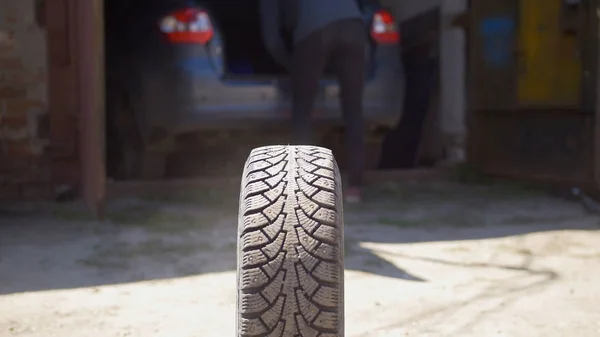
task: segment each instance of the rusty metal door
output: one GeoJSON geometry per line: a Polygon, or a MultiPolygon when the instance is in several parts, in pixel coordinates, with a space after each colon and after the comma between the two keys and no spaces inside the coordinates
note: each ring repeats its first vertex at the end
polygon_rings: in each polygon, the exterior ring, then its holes
{"type": "Polygon", "coordinates": [[[471,1],[469,31],[469,104],[471,109],[482,111],[502,111],[515,109],[517,105],[516,98],[516,88],[515,83],[517,68],[517,0],[504,1],[490,0],[471,1]]]}
{"type": "Polygon", "coordinates": [[[561,0],[528,0],[521,2],[518,25],[519,43],[518,76],[517,80],[519,105],[523,107],[540,108],[556,107],[571,108],[580,108],[582,91],[582,47],[580,29],[585,23],[583,17],[583,5],[574,5],[568,6],[561,0]]]}
{"type": "Polygon", "coordinates": [[[96,215],[101,215],[105,200],[104,129],[104,75],[103,0],[53,0],[45,3],[49,72],[49,105],[53,180],[55,184],[65,184],[78,186],[90,210],[96,215]]]}
{"type": "MultiPolygon", "coordinates": [[[[582,46],[582,65],[574,63],[567,69],[557,70],[548,81],[560,81],[564,71],[569,71],[567,82],[581,81],[580,95],[574,94],[572,90],[565,93],[565,97],[554,97],[547,92],[558,90],[554,83],[541,94],[529,90],[537,89],[530,82],[539,81],[538,77],[548,75],[538,69],[527,78],[519,78],[519,65],[523,65],[522,43],[527,42],[522,39],[523,30],[530,32],[538,27],[521,27],[520,22],[528,20],[520,16],[539,8],[529,6],[530,11],[523,11],[525,0],[498,1],[494,0],[472,1],[469,38],[470,42],[470,103],[468,117],[468,162],[478,169],[489,174],[529,180],[550,181],[568,184],[586,184],[593,180],[595,167],[593,162],[595,157],[594,138],[597,134],[594,124],[595,116],[590,106],[590,95],[596,88],[588,79],[574,72],[590,73],[595,77],[596,60],[590,64],[590,50],[596,48],[597,27],[589,23],[595,15],[595,8],[592,4],[584,14],[588,19],[585,26],[579,27],[582,46]],[[539,97],[551,98],[545,104],[540,104],[539,97]],[[533,96],[536,100],[535,107],[531,105],[533,96]]],[[[557,54],[543,60],[547,63],[557,63],[557,54]]],[[[529,36],[529,43],[540,42],[540,36],[529,36]]],[[[563,0],[546,0],[553,2],[555,10],[563,0]]],[[[527,45],[529,51],[543,46],[527,45]]],[[[546,43],[548,48],[553,47],[557,41],[546,43]]],[[[539,65],[535,67],[548,68],[549,64],[539,65]]],[[[567,43],[574,44],[571,38],[567,43]]]]}

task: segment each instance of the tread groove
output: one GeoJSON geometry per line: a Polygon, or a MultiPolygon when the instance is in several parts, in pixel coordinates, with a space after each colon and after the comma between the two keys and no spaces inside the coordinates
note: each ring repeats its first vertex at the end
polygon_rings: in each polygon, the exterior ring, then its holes
{"type": "Polygon", "coordinates": [[[254,149],[247,159],[241,183],[238,229],[238,298],[237,318],[238,337],[343,337],[343,220],[341,196],[341,181],[335,160],[330,150],[313,146],[268,146],[254,149]]]}

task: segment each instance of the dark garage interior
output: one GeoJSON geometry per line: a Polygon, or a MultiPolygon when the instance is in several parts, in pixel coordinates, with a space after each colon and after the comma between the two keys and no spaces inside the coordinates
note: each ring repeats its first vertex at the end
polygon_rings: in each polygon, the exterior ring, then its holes
{"type": "MultiPolygon", "coordinates": [[[[125,1],[105,0],[106,110],[106,169],[109,178],[119,180],[155,180],[167,178],[195,177],[238,173],[251,147],[273,143],[285,143],[289,138],[289,126],[287,122],[265,123],[256,127],[241,127],[232,123],[209,128],[198,128],[175,134],[162,130],[140,131],[147,120],[143,89],[152,85],[163,87],[160,95],[171,96],[183,86],[193,85],[195,91],[180,99],[184,101],[206,92],[220,90],[204,82],[191,84],[190,73],[213,72],[224,86],[248,86],[248,92],[259,89],[268,81],[288,78],[286,70],[275,62],[262,43],[258,13],[258,1],[239,2],[234,6],[218,1],[204,1],[201,8],[207,17],[191,17],[195,10],[185,1],[160,2],[132,0],[125,1]],[[213,57],[210,69],[187,68],[187,74],[159,73],[159,67],[177,67],[177,59],[189,52],[181,39],[189,38],[180,32],[164,33],[159,30],[173,22],[197,25],[208,24],[211,28],[211,41],[203,47],[208,55],[213,57]],[[222,57],[214,57],[218,50],[222,57]]],[[[387,169],[432,167],[441,156],[437,110],[437,82],[433,78],[427,83],[422,83],[415,89],[425,86],[425,91],[418,102],[408,101],[412,113],[403,120],[400,130],[389,134],[395,125],[370,127],[366,130],[368,146],[368,167],[372,169],[387,169]]],[[[315,122],[317,143],[334,149],[340,165],[344,168],[343,128],[325,126],[315,122]]],[[[438,12],[433,12],[424,18],[416,21],[416,25],[428,25],[436,37],[438,12]]],[[[408,43],[418,43],[423,37],[410,32],[415,22],[407,24],[408,43]]],[[[165,104],[165,115],[176,119],[177,108],[172,104],[165,104]]],[[[211,103],[202,97],[193,102],[197,107],[211,103]]],[[[404,58],[405,63],[421,56],[418,51],[409,58],[404,58]]],[[[204,58],[195,51],[185,57],[204,58]]],[[[434,49],[435,39],[424,49],[434,49]]],[[[402,108],[398,107],[396,114],[400,118],[402,108]]],[[[402,87],[397,87],[398,96],[402,94],[402,87]]],[[[407,92],[411,100],[414,93],[407,92]]],[[[398,52],[397,59],[404,57],[398,52]]],[[[171,121],[165,119],[164,126],[171,121]]]]}

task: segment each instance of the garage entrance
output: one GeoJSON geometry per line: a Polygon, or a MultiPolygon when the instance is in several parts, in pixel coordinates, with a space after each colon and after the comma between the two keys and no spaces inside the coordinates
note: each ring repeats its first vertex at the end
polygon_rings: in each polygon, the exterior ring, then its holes
{"type": "MultiPolygon", "coordinates": [[[[256,16],[246,14],[256,11],[250,0],[248,8],[228,9],[219,7],[219,2],[206,2],[206,8],[190,8],[187,2],[170,1],[142,15],[135,3],[109,0],[59,0],[46,7],[49,38],[53,142],[67,147],[80,143],[75,162],[81,163],[65,175],[65,162],[73,163],[73,158],[54,161],[54,173],[71,178],[78,174],[86,199],[94,209],[100,210],[104,201],[106,177],[130,179],[157,179],[176,176],[196,176],[205,172],[195,167],[178,171],[168,164],[183,161],[212,164],[215,174],[223,174],[227,165],[237,174],[249,150],[255,146],[281,142],[289,124],[289,82],[269,57],[261,43],[256,16]],[[238,36],[240,31],[220,27],[234,27],[233,23],[245,25],[245,39],[238,36]],[[166,43],[175,48],[159,49],[157,43],[166,43]],[[180,22],[186,23],[188,28],[178,31],[180,22]],[[193,82],[193,76],[202,77],[201,81],[193,82]],[[196,41],[200,48],[188,48],[196,41]],[[106,54],[106,63],[99,56],[106,54]],[[242,41],[231,45],[230,40],[242,41]],[[210,38],[211,43],[201,41],[210,38]],[[171,57],[171,62],[162,62],[171,57]],[[189,113],[183,117],[181,111],[189,113]]],[[[396,122],[401,111],[402,87],[398,51],[381,37],[367,30],[372,39],[366,64],[369,76],[364,109],[369,121],[369,137],[372,168],[377,168],[382,137],[396,122]]],[[[327,76],[323,80],[315,113],[317,130],[324,145],[335,149],[343,168],[344,157],[341,144],[342,125],[322,126],[337,118],[339,89],[327,76]]],[[[363,9],[368,20],[367,29],[392,18],[384,8],[367,6],[365,1],[363,9]]],[[[435,138],[423,152],[430,154],[437,151],[435,138]]],[[[430,124],[435,131],[435,117],[430,124]]]]}
{"type": "Polygon", "coordinates": [[[90,209],[96,214],[101,214],[105,199],[106,178],[104,160],[104,71],[103,58],[104,52],[102,24],[103,20],[103,2],[99,0],[56,0],[39,7],[41,12],[45,13],[44,20],[47,33],[48,63],[48,85],[50,140],[52,145],[51,166],[54,184],[72,184],[79,187],[90,209]]]}
{"type": "MultiPolygon", "coordinates": [[[[264,46],[260,28],[258,0],[248,1],[227,7],[221,1],[207,0],[191,5],[186,1],[105,0],[106,34],[107,126],[107,170],[109,177],[121,180],[148,180],[230,174],[238,174],[250,150],[255,146],[289,142],[290,82],[288,71],[274,60],[264,46]]],[[[359,1],[365,18],[365,35],[368,40],[366,63],[367,81],[364,98],[364,112],[368,135],[370,168],[379,168],[380,150],[383,137],[396,123],[402,110],[402,86],[405,74],[402,70],[396,23],[389,11],[375,1],[359,1]],[[388,24],[383,31],[376,30],[375,25],[388,24]]],[[[332,148],[343,169],[345,158],[343,120],[339,103],[339,89],[335,80],[333,65],[327,65],[314,109],[316,136],[316,144],[332,148]]],[[[391,139],[389,152],[399,151],[397,141],[418,144],[421,137],[418,132],[415,139],[391,139]]],[[[422,150],[429,150],[425,163],[431,164],[434,144],[430,141],[422,150]]],[[[412,154],[419,149],[411,148],[407,168],[412,168],[419,160],[412,154]]],[[[407,123],[400,134],[412,133],[417,128],[407,123]]],[[[289,49],[292,44],[291,35],[283,31],[289,49]]],[[[433,21],[439,21],[439,13],[434,13],[433,21]]]]}

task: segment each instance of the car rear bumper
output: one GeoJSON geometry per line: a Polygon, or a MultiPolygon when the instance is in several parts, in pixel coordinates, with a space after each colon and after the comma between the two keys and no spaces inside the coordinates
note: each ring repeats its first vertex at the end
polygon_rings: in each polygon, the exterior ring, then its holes
{"type": "MultiPolygon", "coordinates": [[[[173,120],[168,129],[169,133],[179,134],[211,129],[231,128],[236,129],[244,128],[271,127],[289,124],[291,121],[289,109],[281,109],[270,104],[250,106],[246,106],[239,108],[232,106],[227,106],[211,107],[201,106],[183,111],[176,120],[173,120]]],[[[385,107],[365,107],[365,122],[372,125],[373,124],[389,126],[393,126],[399,117],[397,114],[390,114],[390,111],[385,107]]],[[[315,109],[311,119],[315,123],[337,126],[343,126],[343,120],[339,109],[335,108],[321,107],[315,109]]]]}
{"type": "MultiPolygon", "coordinates": [[[[217,74],[203,48],[199,46],[179,54],[169,66],[156,66],[156,63],[146,65],[139,73],[141,77],[139,90],[136,96],[136,113],[142,133],[147,140],[166,137],[209,129],[244,128],[285,124],[290,120],[290,95],[288,82],[278,81],[225,82],[217,74]]],[[[396,48],[384,47],[376,53],[376,67],[365,87],[363,98],[364,118],[367,124],[392,125],[401,115],[403,77],[400,70],[396,48]]],[[[333,82],[324,80],[321,84],[312,117],[315,122],[336,125],[342,125],[342,116],[339,104],[339,87],[333,82]]]]}

